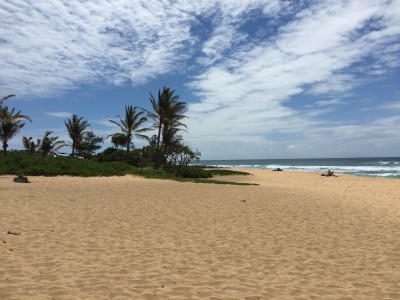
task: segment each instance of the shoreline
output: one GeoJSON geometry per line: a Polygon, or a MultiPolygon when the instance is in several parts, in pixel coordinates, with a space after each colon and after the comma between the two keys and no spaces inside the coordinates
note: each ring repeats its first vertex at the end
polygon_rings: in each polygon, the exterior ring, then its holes
{"type": "Polygon", "coordinates": [[[13,176],[0,176],[0,261],[0,299],[36,298],[79,299],[109,299],[115,297],[122,299],[208,299],[212,297],[216,299],[327,298],[400,299],[398,239],[400,235],[400,188],[397,180],[351,176],[324,177],[317,173],[242,169],[253,174],[246,176],[229,176],[229,180],[247,181],[261,184],[256,186],[217,185],[142,178],[128,175],[120,177],[41,177],[29,176],[30,184],[12,182],[13,176]],[[21,233],[18,235],[8,234],[8,230],[21,233]]]}
{"type": "Polygon", "coordinates": [[[400,178],[400,157],[368,157],[366,158],[329,158],[295,159],[259,159],[225,160],[206,160],[197,162],[192,165],[204,165],[231,168],[274,169],[279,168],[284,170],[308,172],[307,171],[324,173],[328,171],[329,169],[337,173],[361,176],[389,178],[400,178]]]}

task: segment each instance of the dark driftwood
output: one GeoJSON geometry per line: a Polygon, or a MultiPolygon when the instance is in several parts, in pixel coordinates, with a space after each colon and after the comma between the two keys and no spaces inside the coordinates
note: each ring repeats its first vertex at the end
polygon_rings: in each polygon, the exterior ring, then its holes
{"type": "Polygon", "coordinates": [[[14,231],[11,230],[6,233],[10,234],[15,235],[20,235],[21,233],[22,232],[14,231]]]}
{"type": "Polygon", "coordinates": [[[30,183],[30,182],[27,177],[19,175],[19,176],[14,178],[13,180],[14,182],[23,183],[30,183]]]}

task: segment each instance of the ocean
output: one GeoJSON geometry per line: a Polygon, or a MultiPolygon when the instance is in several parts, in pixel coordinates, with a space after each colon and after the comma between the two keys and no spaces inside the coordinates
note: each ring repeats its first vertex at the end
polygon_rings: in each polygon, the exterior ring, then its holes
{"type": "Polygon", "coordinates": [[[330,170],[336,173],[348,174],[358,176],[380,177],[393,178],[400,178],[400,157],[379,157],[375,158],[336,158],[314,159],[261,159],[239,160],[201,160],[196,162],[192,162],[192,165],[204,165],[216,167],[233,168],[246,168],[269,169],[281,168],[283,170],[317,172],[326,172],[330,170]]]}

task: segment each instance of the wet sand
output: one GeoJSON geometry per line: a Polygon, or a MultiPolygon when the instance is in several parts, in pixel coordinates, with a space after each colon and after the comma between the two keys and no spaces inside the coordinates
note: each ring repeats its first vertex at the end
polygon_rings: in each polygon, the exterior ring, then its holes
{"type": "Polygon", "coordinates": [[[269,170],[247,170],[254,175],[232,178],[236,181],[258,183],[260,186],[241,186],[185,183],[146,179],[130,176],[105,178],[49,177],[30,177],[30,184],[14,183],[11,176],[0,176],[0,299],[400,299],[400,180],[356,177],[341,175],[337,177],[322,177],[315,173],[289,172],[273,172],[269,170]],[[8,230],[20,235],[8,234],[8,230]]]}

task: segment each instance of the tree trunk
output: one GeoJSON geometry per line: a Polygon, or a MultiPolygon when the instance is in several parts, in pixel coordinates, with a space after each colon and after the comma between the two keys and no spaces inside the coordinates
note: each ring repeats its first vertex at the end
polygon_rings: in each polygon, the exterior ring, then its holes
{"type": "Polygon", "coordinates": [[[3,142],[3,153],[5,157],[7,154],[7,149],[8,145],[6,140],[4,141],[3,142]]]}
{"type": "Polygon", "coordinates": [[[127,139],[126,154],[126,162],[129,162],[129,156],[130,148],[130,144],[131,142],[129,138],[127,139]]]}
{"type": "Polygon", "coordinates": [[[160,151],[160,144],[161,130],[162,124],[160,119],[160,124],[159,126],[157,139],[156,154],[156,161],[154,167],[154,169],[158,170],[160,167],[161,154],[160,151]]]}

